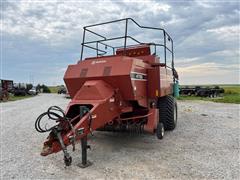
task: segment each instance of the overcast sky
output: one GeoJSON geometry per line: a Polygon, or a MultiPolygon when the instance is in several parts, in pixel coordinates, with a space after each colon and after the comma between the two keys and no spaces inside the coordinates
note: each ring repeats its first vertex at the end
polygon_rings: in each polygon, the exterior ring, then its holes
{"type": "MultiPolygon", "coordinates": [[[[240,5],[238,1],[162,1],[89,1],[39,1],[11,1],[1,1],[1,78],[8,79],[12,79],[16,82],[25,82],[44,83],[50,85],[54,85],[63,84],[63,76],[68,64],[72,64],[76,63],[80,56],[80,45],[82,38],[82,27],[91,24],[128,17],[134,18],[140,24],[146,26],[155,26],[165,28],[174,40],[175,48],[175,62],[176,68],[179,73],[181,84],[216,84],[223,83],[234,84],[239,83],[239,51],[240,29],[239,25],[240,17],[240,5]]],[[[116,29],[110,29],[115,34],[116,29]]]]}

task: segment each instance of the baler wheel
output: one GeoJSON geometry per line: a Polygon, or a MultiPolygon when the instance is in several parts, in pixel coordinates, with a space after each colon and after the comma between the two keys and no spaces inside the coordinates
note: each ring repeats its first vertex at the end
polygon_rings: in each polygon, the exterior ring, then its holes
{"type": "Polygon", "coordinates": [[[72,162],[72,157],[71,156],[69,157],[64,156],[64,162],[66,166],[70,166],[72,162]]]}
{"type": "Polygon", "coordinates": [[[162,122],[164,126],[165,130],[174,130],[177,124],[177,104],[175,98],[171,96],[165,96],[160,98],[159,99],[158,105],[159,109],[159,122],[162,122]]]}
{"type": "Polygon", "coordinates": [[[158,139],[163,139],[164,133],[164,127],[163,123],[159,122],[161,123],[158,123],[156,133],[158,139]]]}

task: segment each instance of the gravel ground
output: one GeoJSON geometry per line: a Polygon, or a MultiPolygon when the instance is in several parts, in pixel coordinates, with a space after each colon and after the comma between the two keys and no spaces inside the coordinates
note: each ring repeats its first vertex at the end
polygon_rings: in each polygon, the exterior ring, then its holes
{"type": "Polygon", "coordinates": [[[179,113],[178,124],[177,128],[172,132],[167,132],[163,140],[158,140],[155,136],[147,134],[135,136],[123,134],[104,132],[95,132],[94,137],[90,137],[89,142],[92,148],[88,153],[89,160],[93,161],[93,165],[83,170],[77,166],[81,159],[81,154],[80,144],[77,144],[75,153],[71,153],[73,160],[72,166],[65,168],[64,166],[62,152],[45,157],[39,156],[42,146],[42,144],[47,135],[37,133],[34,128],[34,123],[37,116],[44,111],[51,105],[57,105],[65,108],[69,100],[60,95],[42,95],[27,99],[13,102],[1,103],[1,179],[60,179],[153,179],[204,179],[240,179],[239,137],[240,133],[239,112],[240,106],[233,104],[226,104],[198,101],[182,101],[178,102],[179,113]]]}

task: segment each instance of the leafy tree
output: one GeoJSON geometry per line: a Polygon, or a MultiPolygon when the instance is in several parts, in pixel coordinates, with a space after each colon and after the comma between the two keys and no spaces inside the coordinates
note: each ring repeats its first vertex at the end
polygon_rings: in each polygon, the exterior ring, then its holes
{"type": "Polygon", "coordinates": [[[51,93],[51,92],[48,86],[47,86],[43,84],[42,85],[38,84],[36,87],[36,90],[41,92],[44,93],[51,93]]]}
{"type": "Polygon", "coordinates": [[[41,85],[39,83],[36,87],[36,90],[40,92],[41,90],[41,85]]]}
{"type": "Polygon", "coordinates": [[[51,93],[50,89],[45,85],[44,84],[42,85],[43,93],[51,93]]]}
{"type": "Polygon", "coordinates": [[[31,88],[32,90],[33,85],[31,84],[26,84],[26,89],[28,92],[31,88]]]}

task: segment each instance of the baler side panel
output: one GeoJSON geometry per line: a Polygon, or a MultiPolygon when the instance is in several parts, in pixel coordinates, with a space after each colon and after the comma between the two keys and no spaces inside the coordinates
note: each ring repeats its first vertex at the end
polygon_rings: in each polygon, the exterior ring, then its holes
{"type": "Polygon", "coordinates": [[[145,107],[147,107],[147,70],[146,70],[148,66],[147,64],[142,61],[144,60],[138,59],[134,59],[134,61],[131,72],[131,77],[132,85],[134,92],[134,100],[137,100],[139,105],[145,107]]]}
{"type": "Polygon", "coordinates": [[[173,84],[172,71],[169,69],[164,67],[160,67],[160,95],[159,95],[160,97],[173,94],[173,84]]]}
{"type": "Polygon", "coordinates": [[[155,67],[148,69],[148,97],[151,98],[155,98],[164,96],[172,94],[173,90],[172,88],[173,84],[173,79],[171,78],[171,74],[172,72],[168,69],[164,67],[156,66],[158,67],[155,67]]]}

